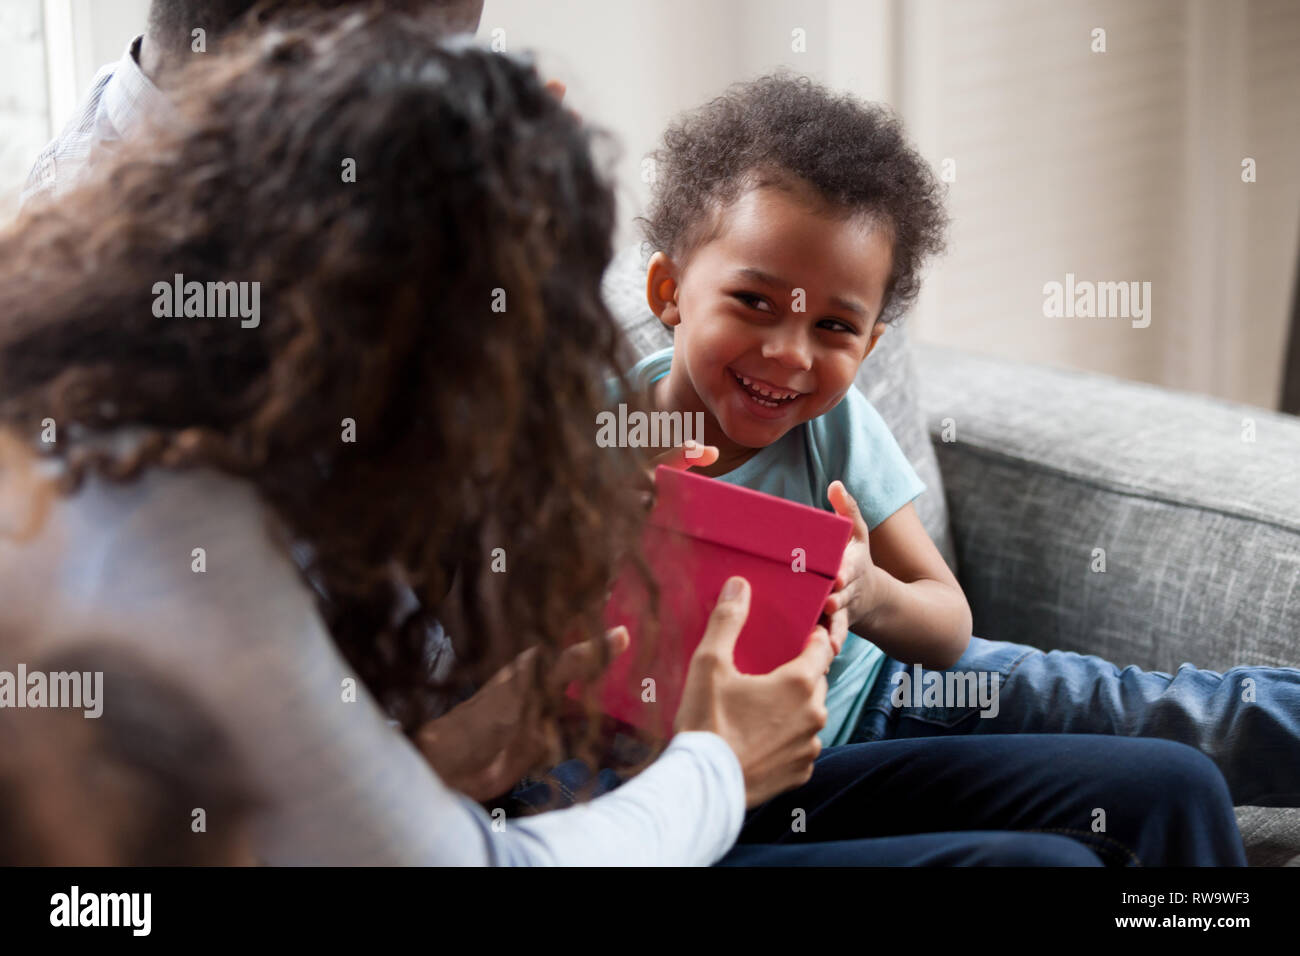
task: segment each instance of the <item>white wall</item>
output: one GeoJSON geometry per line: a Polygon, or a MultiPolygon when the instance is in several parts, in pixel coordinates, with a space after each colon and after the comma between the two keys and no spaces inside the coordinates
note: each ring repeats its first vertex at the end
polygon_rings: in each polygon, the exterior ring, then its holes
{"type": "Polygon", "coordinates": [[[955,158],[958,178],[950,187],[950,208],[955,219],[950,254],[935,266],[915,316],[921,338],[987,353],[1090,369],[1276,408],[1300,227],[1300,6],[1290,0],[1143,0],[1079,0],[1047,4],[1031,0],[908,0],[903,6],[903,109],[930,161],[955,158]],[[1145,329],[1115,318],[1046,318],[1042,313],[1044,283],[1063,280],[1068,271],[1080,279],[1152,282],[1152,320],[1145,329]],[[1091,30],[1106,29],[1107,52],[1091,52],[1091,30]],[[1259,179],[1243,184],[1241,160],[1255,158],[1259,179]]]}
{"type": "Polygon", "coordinates": [[[1294,0],[1143,0],[706,0],[566,0],[488,0],[482,27],[504,26],[512,45],[541,49],[543,70],[569,84],[571,105],[623,142],[620,240],[637,238],[632,221],[648,197],[638,164],[670,118],[737,80],[784,65],[900,109],[922,151],[936,167],[950,157],[958,170],[949,195],[954,224],[948,256],[936,263],[911,321],[919,338],[997,355],[1098,371],[1272,407],[1278,400],[1300,225],[1300,7],[1294,0]],[[1067,275],[1095,281],[1151,282],[1151,324],[1142,329],[1120,319],[1048,318],[1042,314],[1044,284],[1067,275]],[[1258,162],[1258,182],[1243,184],[1239,161],[1248,155],[1258,162]],[[1091,51],[1094,27],[1107,30],[1105,54],[1091,51]],[[806,52],[791,50],[794,29],[806,31],[806,52]]]}
{"type": "Polygon", "coordinates": [[[641,161],[674,115],[700,104],[733,82],[786,66],[873,98],[888,98],[892,64],[888,54],[889,0],[660,0],[651,4],[632,0],[486,0],[479,36],[489,42],[497,29],[503,30],[508,50],[537,49],[541,72],[568,85],[566,100],[581,116],[613,133],[622,147],[617,168],[621,209],[619,239],[632,242],[638,235],[632,220],[644,207],[650,189],[642,174],[641,161]],[[803,30],[802,43],[796,44],[795,30],[803,30]]]}
{"type": "Polygon", "coordinates": [[[131,39],[143,32],[150,0],[43,0],[46,43],[48,88],[50,92],[49,124],[54,133],[61,130],[72,115],[98,69],[103,65],[121,57],[131,39]]]}
{"type": "Polygon", "coordinates": [[[78,63],[80,87],[84,89],[98,67],[121,56],[130,40],[144,31],[150,0],[72,0],[80,29],[79,40],[85,53],[78,63]]]}
{"type": "Polygon", "coordinates": [[[17,194],[36,155],[49,138],[47,89],[45,79],[44,36],[41,0],[0,0],[0,224],[11,215],[16,204],[17,194]]]}
{"type": "MultiPolygon", "coordinates": [[[[1286,0],[797,0],[487,0],[480,35],[486,41],[500,28],[509,50],[538,50],[541,71],[568,84],[568,104],[619,141],[620,242],[631,242],[648,192],[639,163],[671,118],[737,81],[783,65],[899,108],[923,153],[936,165],[954,158],[958,177],[950,186],[951,252],[934,267],[912,320],[919,338],[989,353],[1089,369],[1274,407],[1278,394],[1300,227],[1300,3],[1286,0]],[[1041,287],[1069,272],[1081,279],[1152,282],[1152,325],[1139,330],[1122,320],[1045,318],[1041,287]],[[1241,183],[1239,162],[1246,155],[1258,161],[1258,182],[1241,183]],[[1090,52],[1090,30],[1107,29],[1107,53],[1090,52]],[[804,30],[805,50],[792,48],[795,30],[804,30]]],[[[45,22],[66,14],[68,29],[43,38],[32,17],[42,0],[0,0],[0,218],[53,120],[60,122],[99,64],[118,58],[129,37],[142,30],[149,0],[44,0],[45,22]],[[38,54],[42,41],[51,49],[49,93],[38,54]]]]}

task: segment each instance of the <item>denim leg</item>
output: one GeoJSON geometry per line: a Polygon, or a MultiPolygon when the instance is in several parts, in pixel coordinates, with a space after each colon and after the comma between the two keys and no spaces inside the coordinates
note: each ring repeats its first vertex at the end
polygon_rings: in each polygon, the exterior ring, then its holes
{"type": "Polygon", "coordinates": [[[593,799],[618,787],[624,781],[612,768],[602,768],[595,772],[587,763],[579,759],[571,759],[551,768],[540,777],[526,778],[503,800],[508,817],[520,816],[572,806],[582,798],[593,799]]]}
{"type": "Polygon", "coordinates": [[[1207,755],[1222,771],[1235,805],[1300,806],[1300,668],[1242,666],[1220,673],[1184,664],[1173,674],[1117,666],[1099,657],[1064,651],[1043,652],[1031,646],[973,638],[964,656],[947,672],[920,671],[923,682],[928,674],[971,673],[991,687],[994,674],[997,680],[996,707],[966,701],[963,706],[926,705],[905,694],[903,707],[894,707],[890,697],[906,688],[894,675],[905,674],[915,683],[916,668],[888,658],[852,738],[861,741],[959,734],[1058,733],[1164,738],[1186,744],[1207,755]]]}
{"type": "MultiPolygon", "coordinates": [[[[1111,866],[1245,866],[1245,853],[1225,782],[1212,761],[1189,747],[1169,741],[1096,735],[936,736],[921,740],[893,740],[829,748],[818,758],[811,781],[750,811],[738,840],[741,845],[834,846],[771,856],[775,862],[822,861],[852,860],[858,865],[908,861],[910,851],[923,863],[947,840],[952,851],[949,861],[965,858],[981,844],[988,860],[998,858],[981,833],[1000,831],[1069,837],[1111,866]],[[939,840],[881,843],[881,839],[920,835],[933,834],[939,840]]],[[[1052,845],[1002,844],[1002,853],[1053,853],[1052,845]]],[[[733,851],[726,861],[767,859],[755,851],[733,851]]]]}
{"type": "Polygon", "coordinates": [[[906,836],[799,844],[737,844],[716,866],[901,866],[933,867],[944,866],[1103,866],[1101,859],[1083,844],[1063,835],[989,831],[984,832],[936,833],[906,836]]]}

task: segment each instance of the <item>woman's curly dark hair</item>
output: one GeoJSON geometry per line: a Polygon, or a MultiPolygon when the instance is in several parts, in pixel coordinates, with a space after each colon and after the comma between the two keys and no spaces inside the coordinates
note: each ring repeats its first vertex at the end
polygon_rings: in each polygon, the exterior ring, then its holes
{"type": "MultiPolygon", "coordinates": [[[[412,731],[429,713],[427,631],[434,616],[458,639],[459,675],[480,680],[526,646],[539,646],[537,683],[563,643],[595,634],[617,552],[636,538],[641,509],[628,488],[646,481],[631,455],[599,448],[592,437],[621,341],[599,291],[610,253],[615,203],[604,172],[591,157],[592,133],[566,112],[524,62],[444,37],[429,20],[375,12],[334,15],[288,27],[266,25],[186,73],[172,98],[176,112],[126,144],[90,182],[61,201],[31,209],[0,237],[0,429],[61,460],[71,489],[87,471],[126,481],[148,467],[213,467],[251,481],[288,533],[335,641],[380,701],[412,731]],[[178,274],[189,280],[260,282],[261,324],[245,329],[239,319],[155,317],[153,286],[178,274]],[[124,427],[143,437],[128,454],[85,439],[124,427]],[[40,445],[41,420],[58,424],[58,443],[40,445]],[[343,441],[345,418],[354,421],[355,441],[343,441]]],[[[541,716],[559,712],[552,694],[541,716]]]]}
{"type": "Polygon", "coordinates": [[[810,79],[782,71],[737,85],[670,125],[654,154],[654,194],[642,227],[651,246],[685,265],[691,253],[710,238],[721,225],[721,213],[745,191],[762,185],[810,186],[834,215],[867,216],[883,224],[892,234],[893,262],[881,318],[889,323],[898,319],[920,291],[920,270],[926,258],[943,250],[947,223],[943,188],[923,158],[907,141],[900,121],[888,108],[833,92],[810,79]]]}

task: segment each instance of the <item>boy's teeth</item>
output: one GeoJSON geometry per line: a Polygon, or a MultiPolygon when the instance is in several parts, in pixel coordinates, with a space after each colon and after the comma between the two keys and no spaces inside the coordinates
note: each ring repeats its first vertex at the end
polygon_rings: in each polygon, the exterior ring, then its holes
{"type": "Polygon", "coordinates": [[[761,385],[753,384],[746,382],[760,393],[766,396],[778,399],[789,397],[791,393],[769,389],[761,385]]]}
{"type": "Polygon", "coordinates": [[[762,404],[772,405],[774,407],[781,402],[794,398],[799,393],[786,391],[773,391],[757,384],[745,376],[737,374],[736,376],[762,404]],[[759,394],[769,400],[758,399],[759,394]]]}

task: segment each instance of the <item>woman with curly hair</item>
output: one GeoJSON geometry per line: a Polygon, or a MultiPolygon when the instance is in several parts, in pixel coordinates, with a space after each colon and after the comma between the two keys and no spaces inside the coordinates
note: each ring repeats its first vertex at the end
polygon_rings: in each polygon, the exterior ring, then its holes
{"type": "Polygon", "coordinates": [[[744,808],[807,779],[814,759],[830,637],[819,627],[802,657],[778,674],[749,678],[720,663],[743,622],[746,590],[720,603],[668,750],[624,790],[572,811],[506,825],[444,784],[484,797],[504,791],[557,738],[564,685],[599,668],[625,636],[601,637],[600,612],[619,550],[639,532],[641,464],[590,440],[605,376],[616,366],[618,336],[598,294],[613,223],[613,195],[591,158],[587,133],[520,62],[444,38],[431,22],[374,12],[262,28],[177,81],[166,123],[133,138],[76,192],[33,209],[0,237],[0,633],[32,635],[5,648],[6,662],[92,634],[160,669],[219,719],[267,803],[253,824],[257,855],[268,862],[713,862],[734,842],[744,808]],[[433,674],[426,653],[436,620],[457,638],[454,674],[433,674]],[[438,696],[461,681],[488,686],[437,722],[438,696]]]}
{"type": "MultiPolygon", "coordinates": [[[[642,774],[585,806],[507,822],[469,798],[495,796],[547,751],[592,751],[593,733],[566,740],[560,716],[565,686],[599,671],[625,637],[600,635],[600,614],[612,571],[640,530],[643,463],[593,441],[607,376],[624,364],[619,335],[599,296],[613,225],[613,195],[591,159],[590,137],[523,64],[441,36],[429,23],[370,13],[276,28],[236,40],[176,83],[167,124],[130,140],[76,191],[32,210],[0,237],[0,635],[0,664],[56,653],[93,634],[104,650],[132,654],[213,717],[259,800],[251,830],[256,857],[271,863],[715,863],[1100,863],[1097,852],[1049,829],[1064,806],[1115,806],[1107,841],[1129,862],[1235,860],[1241,848],[1222,785],[1186,787],[1187,797],[1160,796],[1169,775],[1129,779],[1128,765],[1075,741],[1051,795],[1029,793],[1025,768],[1043,762],[1045,747],[966,741],[894,741],[829,749],[813,768],[826,715],[826,672],[845,637],[843,618],[814,630],[802,655],[767,676],[740,676],[730,654],[748,608],[748,585],[730,580],[692,662],[672,742],[642,774]],[[443,624],[456,643],[450,674],[427,654],[443,624]],[[464,680],[483,689],[440,717],[440,698],[464,680]],[[814,809],[812,833],[791,823],[814,809]]],[[[1208,763],[1168,760],[1165,770],[1202,783],[1208,763]]]]}

